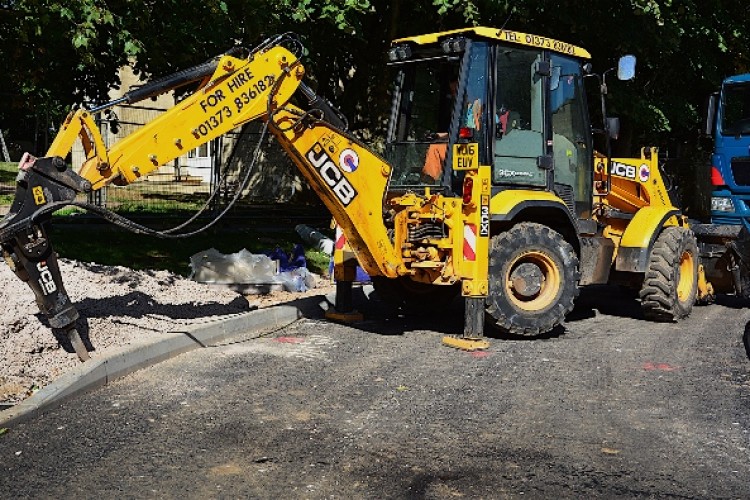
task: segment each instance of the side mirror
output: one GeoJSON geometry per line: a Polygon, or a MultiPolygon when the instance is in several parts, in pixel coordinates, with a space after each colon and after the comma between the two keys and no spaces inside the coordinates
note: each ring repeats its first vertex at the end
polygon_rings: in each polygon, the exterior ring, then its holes
{"type": "Polygon", "coordinates": [[[610,138],[617,140],[619,136],[620,128],[620,122],[618,117],[608,117],[607,120],[608,129],[610,138]]]}
{"type": "Polygon", "coordinates": [[[625,55],[620,58],[618,64],[617,76],[619,80],[626,81],[632,80],[635,76],[636,57],[633,55],[625,55]]]}
{"type": "Polygon", "coordinates": [[[559,66],[554,66],[551,71],[550,80],[550,90],[555,92],[559,86],[560,81],[561,77],[561,72],[562,68],[559,66]]]}
{"type": "Polygon", "coordinates": [[[702,134],[707,137],[712,137],[713,135],[718,103],[718,92],[714,92],[708,96],[706,103],[704,120],[702,134]]]}

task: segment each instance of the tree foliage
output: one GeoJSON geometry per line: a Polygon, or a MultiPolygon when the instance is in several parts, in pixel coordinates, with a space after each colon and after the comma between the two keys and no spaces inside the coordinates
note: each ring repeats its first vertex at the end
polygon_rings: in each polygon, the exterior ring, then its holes
{"type": "Polygon", "coordinates": [[[607,70],[621,54],[632,53],[638,57],[638,77],[626,84],[612,82],[611,106],[632,133],[634,143],[659,139],[665,136],[684,136],[695,129],[702,100],[725,76],[749,69],[750,61],[747,5],[719,0],[575,0],[420,0],[409,2],[398,0],[93,0],[62,1],[38,0],[0,0],[0,53],[5,64],[5,77],[0,83],[0,127],[12,128],[19,113],[50,115],[56,122],[70,105],[88,100],[103,101],[112,87],[118,85],[117,69],[127,63],[144,75],[159,76],[203,61],[238,43],[251,46],[267,35],[291,30],[301,34],[308,50],[306,65],[313,82],[323,94],[337,102],[362,134],[377,133],[390,103],[387,98],[388,80],[384,55],[392,38],[473,25],[487,25],[541,34],[589,48],[596,71],[607,70]]]}

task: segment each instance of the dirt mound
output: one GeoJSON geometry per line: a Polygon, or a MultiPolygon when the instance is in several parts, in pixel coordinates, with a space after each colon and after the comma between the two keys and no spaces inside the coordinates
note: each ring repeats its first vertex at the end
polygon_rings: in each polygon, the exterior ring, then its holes
{"type": "MultiPolygon", "coordinates": [[[[178,329],[182,326],[242,312],[299,297],[300,294],[279,293],[264,297],[248,299],[230,290],[197,283],[165,271],[135,271],[129,268],[104,266],[61,259],[60,266],[66,289],[81,315],[77,327],[84,342],[94,347],[93,358],[121,346],[178,329]]],[[[80,362],[68,344],[62,346],[39,311],[30,288],[18,279],[6,265],[0,263],[0,300],[3,305],[0,315],[0,402],[10,403],[20,401],[80,362]]]]}

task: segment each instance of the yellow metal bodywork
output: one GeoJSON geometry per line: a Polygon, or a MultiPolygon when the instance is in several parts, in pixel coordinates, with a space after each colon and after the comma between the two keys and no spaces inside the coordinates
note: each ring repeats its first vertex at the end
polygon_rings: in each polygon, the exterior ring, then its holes
{"type": "Polygon", "coordinates": [[[538,205],[543,203],[553,206],[557,206],[561,209],[568,210],[564,202],[558,196],[551,192],[547,191],[524,189],[509,189],[501,192],[492,197],[490,204],[490,210],[493,215],[498,215],[509,216],[520,205],[524,203],[530,205],[538,205]]]}
{"type": "Polygon", "coordinates": [[[393,277],[408,273],[391,242],[382,218],[383,199],[391,168],[386,162],[352,137],[324,122],[318,121],[303,124],[300,120],[304,112],[288,104],[273,115],[271,121],[271,131],[332,214],[345,233],[347,242],[364,270],[371,275],[393,277]],[[349,171],[342,166],[347,154],[357,166],[349,171]]]}
{"type": "Polygon", "coordinates": [[[698,284],[697,301],[704,303],[711,303],[714,299],[714,289],[711,283],[707,281],[704,267],[701,263],[698,267],[698,284]]]}
{"type": "Polygon", "coordinates": [[[488,349],[490,345],[488,341],[483,339],[448,336],[444,336],[442,340],[442,344],[448,347],[470,352],[480,350],[488,349]]]}
{"type": "MultiPolygon", "coordinates": [[[[465,204],[458,198],[435,194],[408,194],[386,200],[385,194],[392,169],[385,161],[349,134],[309,115],[289,102],[305,73],[303,66],[291,52],[281,47],[273,47],[246,60],[223,55],[215,71],[195,92],[159,117],[107,149],[90,113],[81,109],[68,115],[47,155],[66,156],[77,139],[81,139],[87,159],[78,172],[97,190],[111,183],[126,185],[146,176],[162,165],[244,123],[254,120],[268,120],[270,130],[330,211],[345,233],[349,248],[365,271],[372,276],[408,276],[416,281],[446,286],[463,279],[463,294],[473,296],[487,295],[487,263],[490,203],[490,167],[463,163],[462,169],[473,182],[471,201],[465,204]],[[415,242],[409,240],[410,228],[423,224],[444,225],[445,235],[415,242]],[[464,258],[464,247],[467,225],[473,229],[474,259],[464,258]],[[395,212],[395,230],[390,235],[383,221],[383,206],[395,212]]],[[[353,260],[342,253],[335,269],[338,276],[351,279],[354,269],[353,260]]]]}
{"type": "Polygon", "coordinates": [[[345,312],[341,312],[331,309],[330,309],[325,312],[325,318],[331,321],[342,323],[354,323],[363,321],[364,317],[363,314],[357,311],[345,312]]]}
{"type": "Polygon", "coordinates": [[[674,226],[686,226],[687,222],[680,214],[679,209],[672,204],[659,167],[658,152],[657,148],[642,148],[640,158],[612,158],[612,165],[608,165],[606,157],[599,155],[595,158],[594,177],[594,218],[605,227],[603,234],[613,240],[616,249],[615,256],[623,249],[630,249],[648,251],[663,227],[674,226]],[[611,168],[611,177],[607,175],[611,168]]]}
{"type": "MultiPolygon", "coordinates": [[[[463,228],[463,234],[455,234],[454,243],[454,254],[457,258],[459,275],[462,279],[462,295],[475,297],[480,296],[487,296],[489,289],[488,273],[489,261],[489,249],[491,210],[491,166],[481,166],[476,170],[466,171],[465,183],[470,181],[472,186],[471,199],[469,203],[462,203],[461,220],[463,228]],[[474,244],[474,260],[470,259],[463,246],[474,244]]],[[[454,157],[454,169],[459,159],[454,157]]]]}

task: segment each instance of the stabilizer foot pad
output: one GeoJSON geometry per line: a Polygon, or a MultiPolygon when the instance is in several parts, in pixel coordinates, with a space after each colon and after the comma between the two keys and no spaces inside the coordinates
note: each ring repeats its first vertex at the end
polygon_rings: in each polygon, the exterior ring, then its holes
{"type": "Polygon", "coordinates": [[[325,312],[325,318],[331,321],[339,322],[344,323],[350,323],[359,322],[364,320],[362,313],[357,311],[345,312],[338,312],[334,310],[330,310],[325,312]]]}
{"type": "Polygon", "coordinates": [[[467,351],[473,351],[487,349],[490,347],[490,343],[486,340],[482,339],[477,339],[449,336],[445,336],[442,340],[442,344],[449,347],[467,351]]]}

